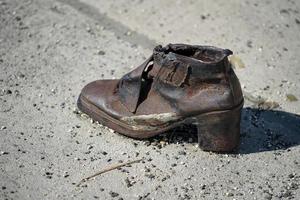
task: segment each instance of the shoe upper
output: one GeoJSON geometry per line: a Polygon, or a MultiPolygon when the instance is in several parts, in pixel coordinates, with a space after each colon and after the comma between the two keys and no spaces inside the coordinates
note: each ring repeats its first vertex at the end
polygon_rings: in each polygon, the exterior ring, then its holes
{"type": "Polygon", "coordinates": [[[203,46],[180,44],[170,44],[164,47],[158,45],[154,50],[152,55],[141,65],[132,71],[124,75],[121,79],[113,80],[98,80],[90,83],[82,89],[81,96],[94,105],[112,117],[129,123],[133,121],[138,124],[149,123],[155,125],[207,112],[230,109],[238,105],[243,102],[243,96],[239,81],[235,74],[227,57],[233,53],[229,50],[208,46],[203,46]]]}

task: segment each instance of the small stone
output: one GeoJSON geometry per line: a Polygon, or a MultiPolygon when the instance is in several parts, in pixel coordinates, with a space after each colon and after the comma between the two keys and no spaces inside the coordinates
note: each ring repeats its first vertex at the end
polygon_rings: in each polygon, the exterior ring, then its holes
{"type": "Polygon", "coordinates": [[[113,129],[109,129],[109,132],[114,133],[115,131],[113,129]]]}
{"type": "Polygon", "coordinates": [[[80,111],[76,108],[74,108],[73,111],[74,114],[80,114],[80,111]]]}
{"type": "Polygon", "coordinates": [[[155,177],[155,175],[153,174],[146,174],[145,176],[151,179],[154,179],[155,177]]]}
{"type": "Polygon", "coordinates": [[[230,197],[234,196],[234,194],[230,192],[226,192],[226,194],[224,194],[228,197],[230,197]]]}
{"type": "Polygon", "coordinates": [[[250,49],[251,48],[253,47],[252,42],[253,41],[249,40],[247,41],[247,45],[250,49]]]}
{"type": "Polygon", "coordinates": [[[51,179],[52,179],[52,177],[53,173],[51,172],[45,172],[46,178],[51,179]]]}
{"type": "Polygon", "coordinates": [[[1,130],[5,130],[7,127],[5,126],[1,126],[1,130]]]}
{"type": "Polygon", "coordinates": [[[150,172],[150,168],[146,168],[146,166],[144,171],[146,172],[150,172]]]}
{"type": "Polygon", "coordinates": [[[97,54],[100,55],[105,55],[105,52],[101,50],[99,50],[97,54]]]}
{"type": "Polygon", "coordinates": [[[297,97],[295,95],[291,94],[287,94],[286,96],[287,100],[292,102],[297,101],[298,101],[297,97]]]}
{"type": "Polygon", "coordinates": [[[132,186],[131,182],[128,178],[128,176],[125,180],[126,185],[127,187],[131,187],[132,186]]]}
{"type": "Polygon", "coordinates": [[[288,179],[289,178],[291,179],[295,177],[295,174],[292,173],[288,175],[288,179]]]}
{"type": "Polygon", "coordinates": [[[109,193],[111,197],[114,197],[112,198],[119,196],[119,194],[115,192],[111,191],[109,193]]]}
{"type": "Polygon", "coordinates": [[[21,19],[21,17],[19,16],[17,16],[15,17],[16,21],[20,21],[21,19]]]}
{"type": "Polygon", "coordinates": [[[65,102],[62,102],[60,105],[61,108],[65,108],[65,102]]]}
{"type": "Polygon", "coordinates": [[[104,151],[100,152],[104,155],[107,155],[108,153],[104,151]]]}
{"type": "Polygon", "coordinates": [[[87,26],[86,31],[90,33],[91,32],[91,28],[89,26],[88,28],[87,26]]]}
{"type": "Polygon", "coordinates": [[[19,73],[18,76],[20,78],[24,78],[26,76],[22,73],[19,73]]]}
{"type": "Polygon", "coordinates": [[[186,155],[186,152],[184,151],[179,151],[178,154],[181,155],[186,155]]]}
{"type": "Polygon", "coordinates": [[[5,155],[9,154],[9,152],[1,151],[0,153],[1,155],[5,155]]]}

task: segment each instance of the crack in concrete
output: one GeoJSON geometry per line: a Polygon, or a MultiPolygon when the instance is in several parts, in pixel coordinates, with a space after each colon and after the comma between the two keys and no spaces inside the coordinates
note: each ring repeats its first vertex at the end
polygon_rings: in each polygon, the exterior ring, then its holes
{"type": "Polygon", "coordinates": [[[95,20],[103,25],[107,29],[115,33],[116,36],[121,38],[121,39],[130,43],[142,46],[143,48],[152,49],[157,45],[156,41],[151,39],[144,35],[132,30],[126,26],[119,22],[111,18],[106,15],[101,13],[95,8],[85,3],[81,2],[78,0],[57,0],[57,1],[70,6],[78,11],[83,14],[95,20]],[[130,32],[131,34],[129,35],[126,34],[130,32]]]}

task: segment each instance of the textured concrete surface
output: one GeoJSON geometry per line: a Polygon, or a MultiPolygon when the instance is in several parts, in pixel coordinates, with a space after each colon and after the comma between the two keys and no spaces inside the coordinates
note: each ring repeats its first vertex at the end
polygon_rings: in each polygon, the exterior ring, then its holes
{"type": "Polygon", "coordinates": [[[300,48],[300,2],[295,0],[283,1],[207,1],[147,1],[45,0],[0,0],[0,181],[0,199],[300,199],[300,117],[299,90],[300,48]],[[156,44],[174,43],[207,44],[232,49],[240,63],[236,70],[245,91],[246,104],[243,113],[241,132],[242,136],[240,150],[234,154],[216,154],[202,151],[197,147],[195,131],[189,127],[181,127],[151,139],[142,141],[130,139],[119,135],[81,115],[76,109],[76,99],[82,87],[90,81],[102,78],[117,78],[141,62],[149,55],[156,44]],[[108,172],[76,187],[80,180],[112,165],[142,158],[142,162],[108,172]]]}

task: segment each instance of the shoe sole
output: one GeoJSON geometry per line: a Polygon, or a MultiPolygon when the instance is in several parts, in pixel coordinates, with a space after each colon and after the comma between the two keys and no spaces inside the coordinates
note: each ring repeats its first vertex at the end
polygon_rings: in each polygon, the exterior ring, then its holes
{"type": "Polygon", "coordinates": [[[230,109],[225,110],[208,112],[193,116],[187,117],[183,119],[170,123],[171,124],[166,123],[162,125],[155,127],[155,130],[148,130],[146,125],[144,130],[140,129],[138,130],[133,126],[127,124],[119,120],[112,117],[94,105],[81,95],[80,95],[78,99],[77,104],[78,108],[84,113],[90,116],[93,120],[97,121],[123,135],[133,138],[138,139],[142,139],[149,138],[174,128],[183,124],[193,124],[197,125],[198,135],[198,139],[199,147],[205,151],[226,152],[230,152],[234,150],[238,147],[239,143],[240,133],[240,126],[241,110],[243,106],[243,101],[237,106],[230,109]]]}

